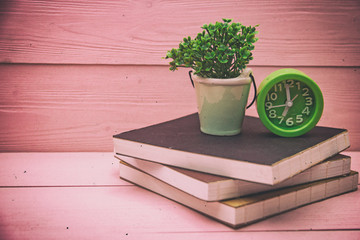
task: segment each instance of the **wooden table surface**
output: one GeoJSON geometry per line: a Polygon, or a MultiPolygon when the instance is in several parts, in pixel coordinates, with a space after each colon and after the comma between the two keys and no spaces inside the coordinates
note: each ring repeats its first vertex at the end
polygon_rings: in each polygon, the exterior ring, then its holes
{"type": "MultiPolygon", "coordinates": [[[[353,192],[332,198],[291,211],[236,230],[230,228],[188,208],[158,195],[119,179],[118,160],[113,157],[113,153],[0,153],[0,239],[158,239],[217,239],[327,239],[360,239],[360,191],[353,192]]],[[[360,152],[346,152],[352,159],[352,169],[360,171],[360,152]]]]}

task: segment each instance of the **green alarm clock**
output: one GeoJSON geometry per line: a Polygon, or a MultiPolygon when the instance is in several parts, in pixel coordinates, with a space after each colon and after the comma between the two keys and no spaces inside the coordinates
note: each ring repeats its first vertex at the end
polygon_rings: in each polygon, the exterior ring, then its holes
{"type": "Polygon", "coordinates": [[[324,104],[323,96],[321,91],[317,84],[308,76],[304,73],[295,69],[287,68],[275,71],[269,75],[263,80],[258,89],[257,104],[257,109],[259,117],[265,127],[275,134],[284,137],[296,137],[306,133],[316,126],[322,115],[324,104]]]}

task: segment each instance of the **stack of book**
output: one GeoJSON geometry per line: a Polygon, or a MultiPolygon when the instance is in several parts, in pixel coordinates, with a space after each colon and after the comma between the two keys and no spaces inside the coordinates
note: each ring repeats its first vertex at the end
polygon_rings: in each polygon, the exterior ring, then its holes
{"type": "Polygon", "coordinates": [[[198,211],[234,228],[240,227],[280,213],[331,197],[356,190],[358,185],[358,173],[350,170],[351,158],[340,153],[350,146],[347,130],[327,127],[316,127],[303,136],[295,138],[284,138],[273,135],[262,124],[258,118],[246,116],[244,120],[242,133],[236,136],[223,137],[207,135],[200,132],[198,114],[192,114],[187,116],[147,127],[118,134],[113,136],[115,157],[120,158],[120,177],[126,180],[198,211]]]}

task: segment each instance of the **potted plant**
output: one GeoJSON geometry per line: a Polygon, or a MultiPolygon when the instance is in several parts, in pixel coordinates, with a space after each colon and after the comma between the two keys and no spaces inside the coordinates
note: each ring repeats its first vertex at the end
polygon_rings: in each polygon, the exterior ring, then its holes
{"type": "Polygon", "coordinates": [[[251,76],[252,70],[246,67],[249,61],[253,59],[252,52],[254,48],[254,44],[258,39],[254,36],[257,34],[256,27],[246,26],[239,23],[235,23],[230,19],[223,19],[223,21],[212,24],[206,24],[202,26],[203,31],[198,34],[193,40],[190,36],[183,39],[178,48],[174,48],[167,52],[165,59],[171,58],[170,66],[170,70],[174,71],[180,67],[191,68],[189,74],[197,95],[197,103],[199,115],[201,131],[208,134],[228,136],[240,133],[246,107],[250,87],[252,79],[251,76]]]}

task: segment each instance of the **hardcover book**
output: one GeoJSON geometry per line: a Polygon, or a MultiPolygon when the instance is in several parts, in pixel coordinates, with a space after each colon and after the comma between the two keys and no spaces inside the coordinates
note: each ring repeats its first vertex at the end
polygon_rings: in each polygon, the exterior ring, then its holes
{"type": "Polygon", "coordinates": [[[217,201],[268,191],[315,181],[319,180],[347,174],[350,173],[351,157],[340,154],[338,154],[316,165],[293,177],[273,186],[224,177],[175,167],[163,165],[158,163],[141,160],[135,158],[122,156],[117,158],[142,171],[168,184],[194,196],[203,200],[210,201],[217,201]]]}
{"type": "Polygon", "coordinates": [[[231,227],[236,228],[261,220],[265,218],[318,201],[348,192],[356,190],[358,186],[358,173],[353,171],[347,175],[318,181],[263,193],[246,196],[229,200],[222,201],[208,202],[197,198],[151,176],[123,162],[122,161],[120,173],[121,178],[145,188],[193,209],[199,212],[209,216],[231,227]]]}
{"type": "Polygon", "coordinates": [[[342,129],[317,126],[303,136],[294,138],[285,138],[274,135],[266,129],[258,118],[246,116],[243,123],[242,133],[235,136],[222,137],[208,135],[200,132],[198,116],[196,113],[169,121],[134,130],[121,133],[113,136],[115,154],[122,155],[179,167],[213,174],[232,178],[272,185],[279,183],[344,150],[350,146],[347,130],[342,129]]]}

